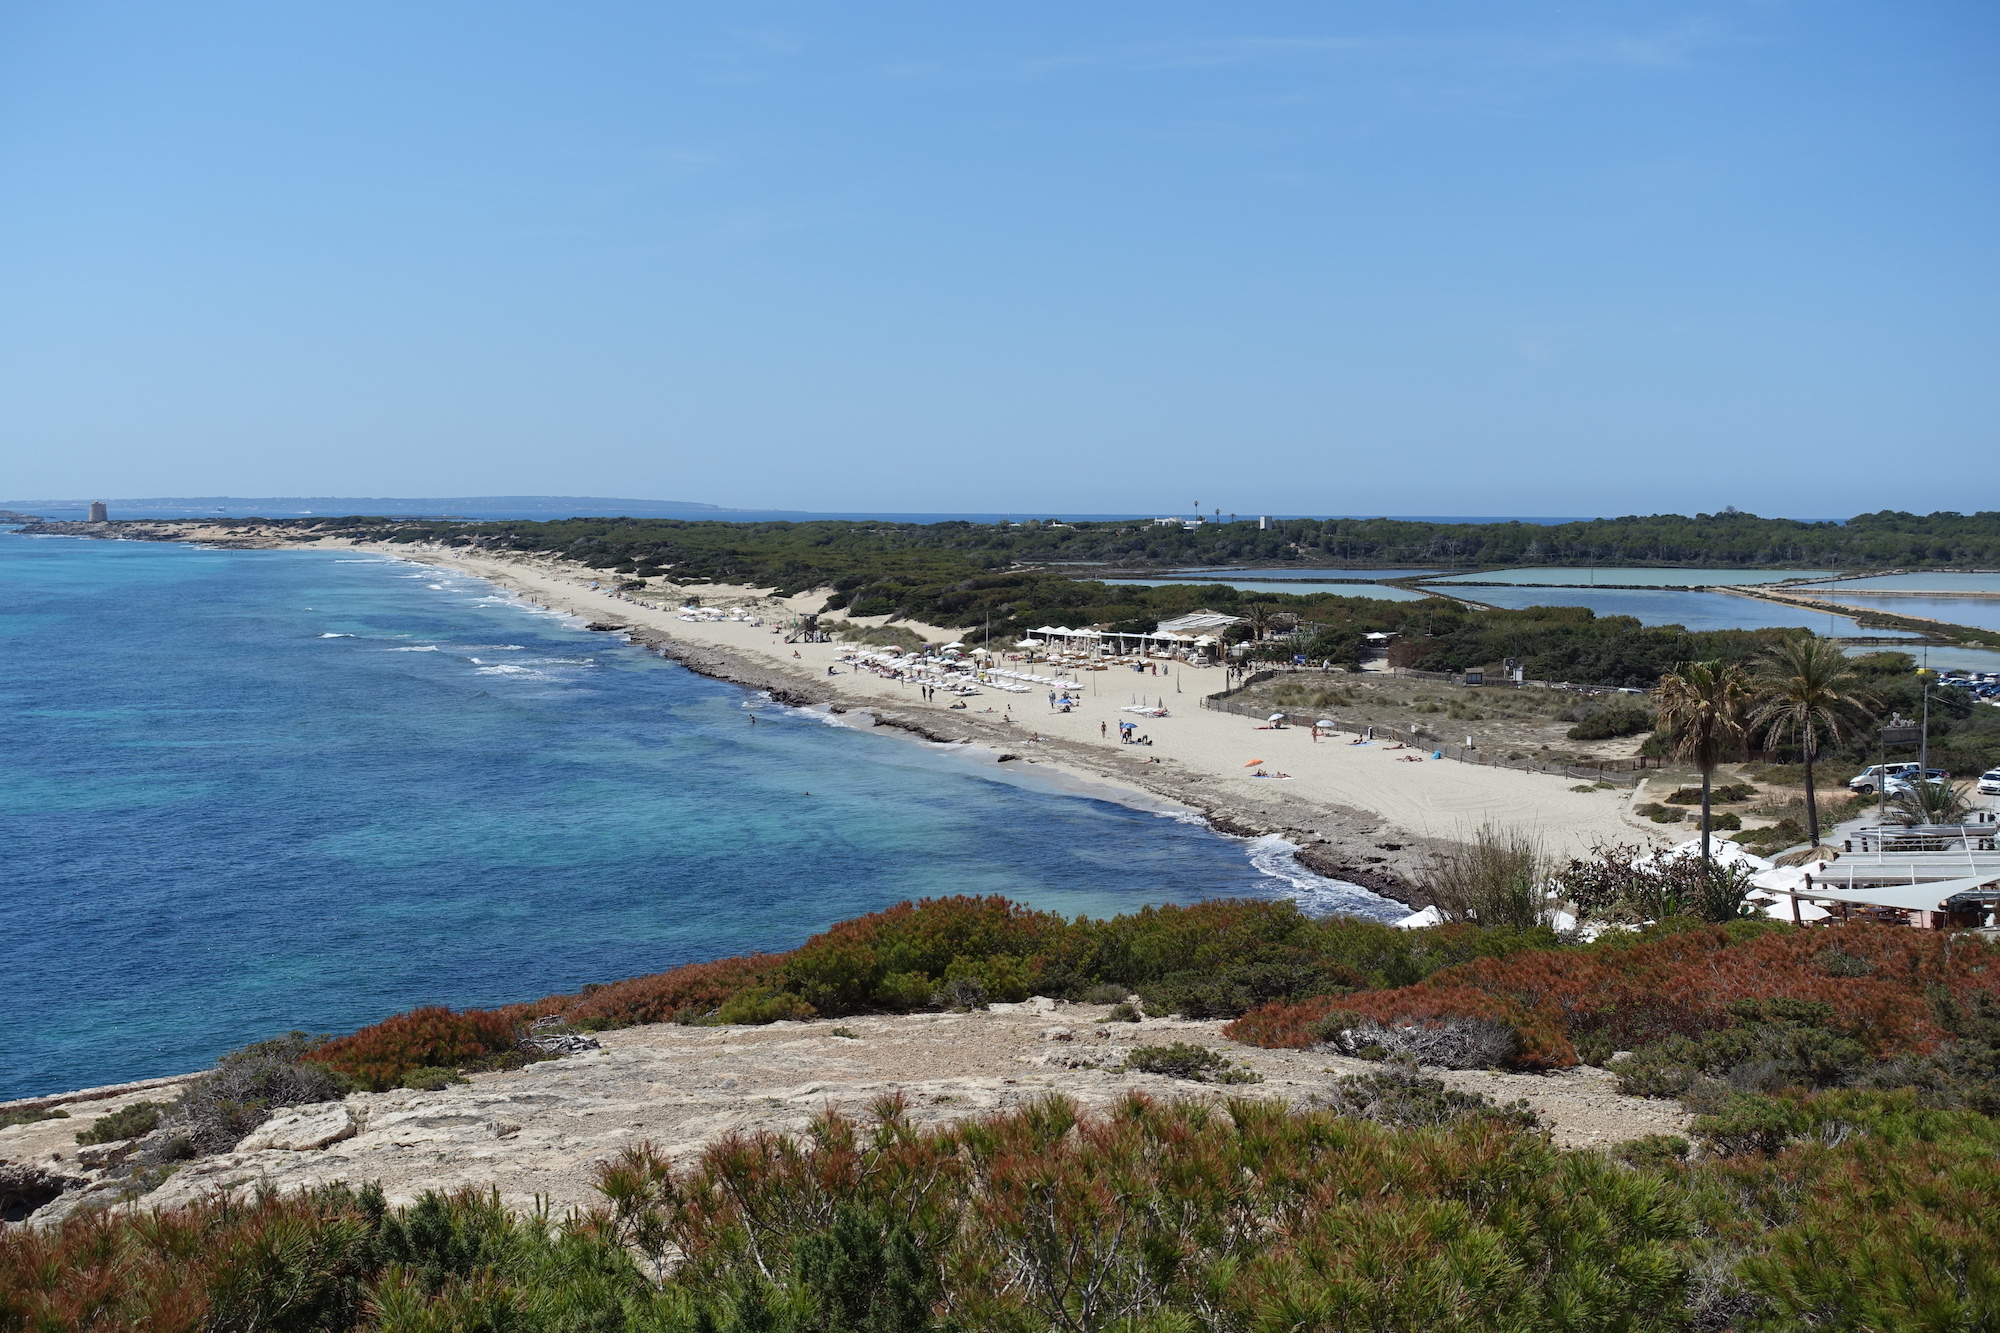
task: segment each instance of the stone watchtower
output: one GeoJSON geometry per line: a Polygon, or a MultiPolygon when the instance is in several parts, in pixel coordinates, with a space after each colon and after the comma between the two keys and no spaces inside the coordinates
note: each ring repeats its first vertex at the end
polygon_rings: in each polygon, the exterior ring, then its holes
{"type": "Polygon", "coordinates": [[[105,503],[101,501],[92,501],[89,507],[89,522],[100,523],[108,521],[108,515],[105,503]]]}

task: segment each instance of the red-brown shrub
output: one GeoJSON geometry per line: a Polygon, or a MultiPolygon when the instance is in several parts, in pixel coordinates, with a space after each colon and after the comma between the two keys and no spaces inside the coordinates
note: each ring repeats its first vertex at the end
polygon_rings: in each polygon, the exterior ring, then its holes
{"type": "Polygon", "coordinates": [[[1983,942],[1924,931],[1857,923],[1806,931],[1779,929],[1742,937],[1726,927],[1703,928],[1636,943],[1615,939],[1587,949],[1526,951],[1503,959],[1483,958],[1443,970],[1416,986],[1259,1010],[1226,1029],[1227,1036],[1253,1044],[1298,1048],[1312,1044],[1311,1026],[1336,1007],[1385,1023],[1423,1022],[1448,1017],[1503,1017],[1521,1032],[1524,1067],[1551,1067],[1575,1063],[1574,1041],[1629,1049],[1673,1035],[1695,1036],[1728,1024],[1727,1007],[1734,1000],[1784,998],[1822,1002],[1830,1006],[1835,1025],[1879,1054],[1927,1052],[1947,1035],[1932,1012],[1932,995],[1949,994],[1963,1003],[1979,991],[2000,995],[2000,950],[1983,942]]]}
{"type": "Polygon", "coordinates": [[[412,1069],[427,1067],[459,1068],[514,1050],[518,1027],[530,1017],[531,1006],[519,1005],[502,1009],[453,1011],[443,1006],[428,1006],[399,1014],[317,1047],[305,1058],[352,1077],[377,1089],[391,1086],[412,1069]]]}
{"type": "Polygon", "coordinates": [[[685,1010],[704,1015],[718,1008],[740,991],[770,982],[787,955],[757,954],[683,966],[661,973],[633,978],[590,989],[576,996],[552,998],[543,1002],[540,1014],[560,1014],[575,1027],[597,1030],[672,1021],[685,1010]]]}

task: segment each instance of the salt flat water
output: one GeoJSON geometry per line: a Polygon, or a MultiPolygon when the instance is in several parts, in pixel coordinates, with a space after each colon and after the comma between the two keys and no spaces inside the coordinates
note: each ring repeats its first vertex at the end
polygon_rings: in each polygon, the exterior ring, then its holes
{"type": "Polygon", "coordinates": [[[1959,670],[1985,672],[2000,672],[2000,650],[1965,648],[1952,645],[1914,645],[1900,649],[1885,645],[1873,646],[1851,646],[1843,651],[1852,657],[1885,650],[1906,652],[1918,665],[1940,670],[1959,670]]]}
{"type": "Polygon", "coordinates": [[[291,1028],[341,1032],[419,1003],[474,1005],[519,1000],[737,952],[791,947],[830,922],[926,894],[997,893],[1070,914],[1224,895],[1301,897],[1311,908],[1400,915],[1373,894],[1303,873],[1278,844],[1227,839],[1182,819],[1062,793],[1022,765],[977,764],[958,749],[826,723],[515,602],[478,581],[361,553],[215,550],[0,533],[0,960],[10,1023],[0,1054],[0,1099],[196,1069],[229,1048],[291,1028]]]}
{"type": "Polygon", "coordinates": [[[1889,630],[1861,629],[1852,618],[1790,607],[1756,598],[1713,592],[1697,592],[1668,589],[1610,589],[1482,586],[1464,590],[1468,599],[1511,610],[1534,606],[1585,606],[1602,616],[1617,615],[1633,616],[1646,625],[1678,624],[1695,631],[1784,627],[1801,627],[1832,636],[1922,637],[1889,630]]]}
{"type": "Polygon", "coordinates": [[[1380,580],[1440,574],[1454,571],[1434,569],[1306,568],[1293,566],[1247,569],[1212,567],[1182,569],[1171,571],[1176,576],[1203,576],[1204,581],[1234,580],[1240,578],[1258,580],[1332,579],[1363,580],[1380,580]]]}
{"type": "Polygon", "coordinates": [[[1525,586],[1587,586],[1605,585],[1643,587],[1735,586],[1782,582],[1790,580],[1829,577],[1831,571],[1785,570],[1745,570],[1641,567],[1550,567],[1509,569],[1453,575],[1431,581],[1445,583],[1473,582],[1525,586]]]}
{"type": "Polygon", "coordinates": [[[1298,595],[1321,593],[1395,601],[1423,600],[1425,595],[1388,584],[1326,582],[1270,582],[1242,580],[1231,578],[1194,581],[1183,579],[1112,579],[1104,581],[1111,584],[1154,587],[1175,586],[1199,586],[1203,583],[1225,584],[1241,592],[1272,594],[1279,593],[1298,595]]]}
{"type": "Polygon", "coordinates": [[[1879,610],[1892,615],[1900,615],[2000,631],[2000,598],[1943,595],[1937,596],[1900,595],[1890,596],[1873,596],[1849,592],[1843,586],[1837,590],[1831,589],[1821,594],[1826,600],[1879,610]]]}
{"type": "Polygon", "coordinates": [[[2000,593],[2000,573],[1921,572],[1917,573],[1851,579],[1823,585],[1823,590],[1829,594],[1875,589],[1891,591],[1954,593],[2000,593]]]}

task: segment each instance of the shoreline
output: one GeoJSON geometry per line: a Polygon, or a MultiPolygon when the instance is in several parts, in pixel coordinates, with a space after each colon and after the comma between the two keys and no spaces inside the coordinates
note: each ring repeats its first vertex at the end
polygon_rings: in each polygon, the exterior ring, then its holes
{"type": "MultiPolygon", "coordinates": [[[[144,521],[127,524],[65,524],[49,535],[184,542],[226,549],[346,550],[443,567],[486,581],[536,606],[612,631],[701,675],[764,692],[785,705],[867,713],[873,722],[935,744],[975,744],[1047,770],[1193,810],[1218,834],[1252,839],[1274,835],[1297,847],[1295,862],[1313,875],[1354,885],[1419,911],[1430,902],[1417,886],[1432,855],[1490,825],[1522,828],[1557,858],[1586,854],[1594,843],[1658,842],[1659,830],[1629,814],[1640,793],[1578,791],[1568,779],[1335,742],[1311,743],[1307,730],[1260,728],[1253,719],[1201,708],[1201,698],[1224,687],[1221,670],[1170,663],[1166,675],[1132,675],[1118,669],[1083,674],[1080,705],[1069,714],[1046,708],[1044,695],[986,692],[961,709],[923,700],[907,685],[853,670],[839,659],[853,644],[783,644],[771,628],[726,621],[689,621],[592,584],[612,577],[556,558],[336,537],[299,540],[288,532],[183,521],[144,521]],[[1152,745],[1120,746],[1109,728],[1143,692],[1149,702],[1165,703],[1171,716],[1142,720],[1152,745]],[[1245,769],[1264,766],[1293,780],[1253,780],[1245,769]]],[[[779,600],[766,590],[726,585],[668,583],[647,593],[663,602],[695,594],[705,606],[733,606],[769,619],[819,611],[825,589],[779,600]]],[[[947,641],[965,631],[905,622],[931,641],[947,641]]],[[[852,623],[871,627],[888,619],[868,616],[852,623]]]]}
{"type": "MultiPolygon", "coordinates": [[[[1179,791],[1106,766],[1078,747],[1034,731],[1023,736],[1019,722],[989,721],[980,713],[937,708],[915,715],[897,699],[858,698],[838,686],[867,678],[852,672],[825,679],[777,663],[756,661],[757,655],[639,621],[648,609],[605,592],[572,601],[536,581],[514,576],[497,560],[468,558],[428,548],[353,543],[341,547],[443,567],[483,580],[543,609],[608,626],[613,616],[625,622],[606,630],[705,677],[755,690],[790,708],[824,707],[836,715],[866,714],[872,727],[888,727],[930,744],[979,746],[995,753],[1000,763],[1021,762],[1043,767],[1083,785],[1073,795],[1115,800],[1121,795],[1145,798],[1128,804],[1160,813],[1188,812],[1217,834],[1249,840],[1275,836],[1294,846],[1293,859],[1315,876],[1352,885],[1417,912],[1431,901],[1406,875],[1416,872],[1415,858],[1395,867],[1355,864],[1322,832],[1305,824],[1330,822],[1295,810],[1296,819],[1270,818],[1270,811],[1253,811],[1212,794],[1179,791]]],[[[769,601],[752,589],[703,584],[703,597],[769,601]]],[[[852,644],[808,644],[826,654],[852,650],[852,644]]],[[[1366,821],[1365,812],[1343,811],[1339,814],[1366,821]]]]}

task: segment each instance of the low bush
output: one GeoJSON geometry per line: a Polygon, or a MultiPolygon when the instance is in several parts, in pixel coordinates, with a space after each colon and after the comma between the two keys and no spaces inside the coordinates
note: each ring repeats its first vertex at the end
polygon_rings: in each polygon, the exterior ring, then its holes
{"type": "Polygon", "coordinates": [[[1235,1018],[1273,1001],[1294,1001],[1322,995],[1340,995],[1367,987],[1367,978],[1354,969],[1331,963],[1276,964],[1270,963],[1227,968],[1215,973],[1177,973],[1142,985],[1139,992],[1150,1010],[1157,1013],[1177,1013],[1188,1019],[1235,1018]]]}
{"type": "Polygon", "coordinates": [[[1314,1097],[1311,1104],[1335,1114],[1398,1127],[1435,1128],[1480,1123],[1521,1130],[1539,1129],[1539,1116],[1522,1100],[1498,1107],[1489,1097],[1456,1091],[1400,1062],[1390,1062],[1381,1073],[1340,1077],[1324,1092],[1314,1097]]]}
{"type": "Polygon", "coordinates": [[[405,1072],[400,1079],[400,1086],[413,1090],[434,1091],[453,1085],[467,1083],[466,1078],[455,1069],[439,1067],[418,1067],[405,1072]]]}
{"type": "MultiPolygon", "coordinates": [[[[824,621],[821,628],[836,633],[842,642],[868,646],[920,649],[926,646],[926,640],[905,626],[892,624],[871,627],[845,622],[824,621]]],[[[865,611],[856,606],[855,611],[862,614],[879,614],[893,607],[885,607],[880,611],[865,611]]]]}
{"type": "Polygon", "coordinates": [[[1259,1009],[1223,1029],[1227,1036],[1256,1045],[1304,1048],[1328,1039],[1325,1022],[1337,1011],[1395,1029],[1461,1018],[1490,1019],[1513,1026],[1523,1042],[1512,1063],[1527,1069],[1573,1064],[1578,1044],[1600,1052],[1637,1049],[1675,1037],[1694,1038],[1738,1025],[1735,1001],[1806,1001],[1830,1006],[1825,1028],[1859,1043],[1872,1059],[1933,1057],[1956,1038],[1951,1014],[1975,1015],[2000,996],[2000,946],[1972,938],[1853,922],[1804,932],[1776,922],[1749,919],[1711,927],[1671,920],[1642,932],[1608,934],[1592,945],[1562,950],[1534,950],[1447,967],[1420,985],[1259,1009]]]}
{"type": "Polygon", "coordinates": [[[1835,1092],[1774,1099],[1707,1127],[1746,1150],[1689,1160],[1684,1142],[1657,1137],[1609,1153],[1555,1148],[1516,1107],[1493,1107],[1395,1069],[1330,1086],[1325,1110],[1256,1101],[1161,1103],[1137,1096],[1095,1117],[1056,1097],[985,1119],[918,1127],[887,1102],[872,1127],[827,1114],[802,1136],[737,1135],[679,1164],[640,1143],[599,1167],[603,1204],[565,1219],[510,1214],[492,1194],[425,1195],[408,1208],[388,1208],[379,1189],[217,1195],[176,1211],[77,1214],[55,1227],[0,1230],[0,1331],[93,1328],[668,1333],[942,1333],[947,1330],[1423,1329],[1544,1333],[1820,1328],[1905,1332],[1987,1328],[2000,1278],[2000,1133],[1986,1116],[1925,1110],[1911,1094],[1835,1092]]]}
{"type": "Polygon", "coordinates": [[[1732,841],[1754,852],[1764,855],[1805,842],[1807,830],[1796,819],[1786,818],[1775,824],[1742,831],[1732,841]]]}
{"type": "Polygon", "coordinates": [[[1618,705],[1588,715],[1567,731],[1567,739],[1582,741],[1618,738],[1651,732],[1655,725],[1655,717],[1648,709],[1634,705],[1618,705]]]}
{"type": "Polygon", "coordinates": [[[397,1015],[348,1036],[317,1044],[301,1054],[314,1065],[373,1091],[395,1087],[409,1071],[421,1068],[491,1067],[519,1059],[516,1039],[526,1011],[490,1010],[453,1011],[441,1006],[428,1006],[397,1015]]]}
{"type": "MultiPolygon", "coordinates": [[[[1711,805],[1740,803],[1755,798],[1759,793],[1756,787],[1747,784],[1729,784],[1711,787],[1711,805]]],[[[1701,802],[1701,788],[1697,786],[1679,788],[1664,799],[1667,804],[1685,806],[1699,806],[1701,802]]]]}
{"type": "Polygon", "coordinates": [[[167,1104],[148,1100],[142,1100],[109,1113],[75,1135],[75,1141],[80,1145],[97,1145],[140,1137],[153,1131],[159,1124],[163,1113],[168,1109],[167,1104]]]}
{"type": "Polygon", "coordinates": [[[222,1057],[211,1072],[188,1085],[159,1125],[169,1136],[154,1157],[155,1162],[226,1152],[253,1129],[267,1120],[275,1108],[324,1102],[340,1098],[363,1083],[351,1073],[323,1062],[320,1055],[326,1048],[320,1040],[296,1030],[286,1036],[252,1044],[222,1057]]]}
{"type": "Polygon", "coordinates": [[[1125,1062],[1126,1069],[1192,1081],[1236,1084],[1262,1081],[1261,1077],[1250,1071],[1234,1068],[1228,1058],[1209,1048],[1196,1044],[1176,1042],[1168,1045],[1139,1047],[1132,1050],[1125,1062]]]}
{"type": "Polygon", "coordinates": [[[538,1014],[561,1013],[572,1026],[588,1032],[650,1023],[689,1022],[715,1013],[732,996],[751,987],[770,984],[782,959],[776,955],[751,955],[683,966],[669,971],[587,988],[574,997],[554,997],[533,1007],[538,1014]]]}

